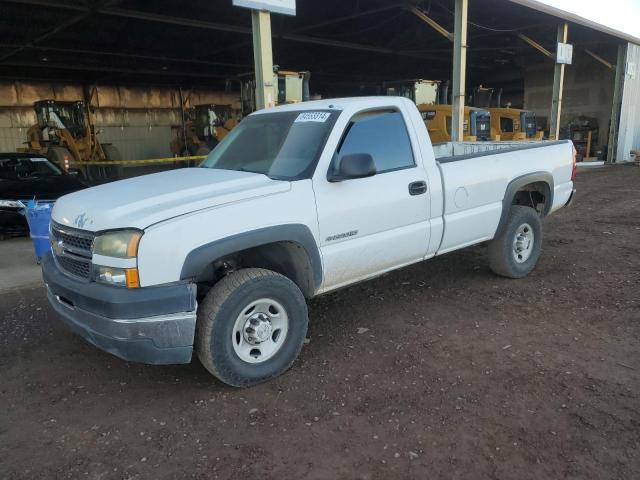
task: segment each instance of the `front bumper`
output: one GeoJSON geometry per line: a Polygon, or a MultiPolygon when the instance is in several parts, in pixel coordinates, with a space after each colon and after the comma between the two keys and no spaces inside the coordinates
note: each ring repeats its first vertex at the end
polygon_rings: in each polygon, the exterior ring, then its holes
{"type": "Polygon", "coordinates": [[[189,363],[192,356],[196,318],[196,286],[192,284],[178,284],[169,286],[128,289],[75,280],[60,271],[51,254],[47,253],[42,259],[43,278],[47,288],[48,300],[67,326],[97,347],[125,360],[151,364],[170,364],[189,363]]]}

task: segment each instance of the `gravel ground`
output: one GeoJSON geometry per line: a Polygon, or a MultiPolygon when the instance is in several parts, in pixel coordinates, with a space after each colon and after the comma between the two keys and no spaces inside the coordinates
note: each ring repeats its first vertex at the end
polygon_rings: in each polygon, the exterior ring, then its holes
{"type": "Polygon", "coordinates": [[[96,349],[64,329],[47,304],[41,285],[0,292],[0,477],[12,479],[67,478],[118,479],[125,478],[316,479],[467,478],[474,479],[637,478],[640,471],[640,261],[640,168],[617,166],[579,174],[577,203],[545,221],[544,252],[536,270],[522,281],[497,278],[488,269],[484,245],[453,253],[311,301],[309,342],[289,373],[272,382],[249,390],[235,390],[218,383],[198,364],[157,367],[126,363],[96,349]]]}

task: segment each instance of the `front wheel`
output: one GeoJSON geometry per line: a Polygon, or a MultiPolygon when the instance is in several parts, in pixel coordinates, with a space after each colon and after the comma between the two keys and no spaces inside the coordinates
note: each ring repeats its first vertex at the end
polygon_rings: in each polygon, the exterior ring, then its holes
{"type": "Polygon", "coordinates": [[[306,336],[308,320],[307,307],[301,291],[291,280],[275,272],[263,269],[251,268],[236,271],[223,278],[211,289],[198,309],[196,333],[196,352],[205,368],[224,383],[238,387],[249,387],[268,380],[281,374],[291,366],[301,349],[306,336]]]}
{"type": "Polygon", "coordinates": [[[501,234],[490,242],[488,248],[490,268],[497,274],[509,278],[521,278],[529,274],[535,266],[541,254],[542,238],[542,227],[539,214],[532,208],[524,206],[513,205],[510,210],[506,225],[501,234]]]}

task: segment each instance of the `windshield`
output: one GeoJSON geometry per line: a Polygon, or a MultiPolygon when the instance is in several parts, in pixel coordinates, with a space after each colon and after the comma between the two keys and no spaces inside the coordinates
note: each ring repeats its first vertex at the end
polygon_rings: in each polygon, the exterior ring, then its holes
{"type": "Polygon", "coordinates": [[[62,175],[62,171],[44,157],[22,158],[4,158],[0,157],[0,179],[7,180],[18,180],[30,178],[49,177],[62,175]]]}
{"type": "Polygon", "coordinates": [[[45,103],[36,108],[36,112],[39,124],[42,129],[47,126],[61,129],[67,128],[75,138],[85,135],[85,129],[84,108],[81,103],[55,103],[45,103]]]}
{"type": "Polygon", "coordinates": [[[294,111],[253,115],[246,118],[225,137],[208,156],[201,165],[201,167],[261,173],[275,179],[294,180],[310,177],[329,133],[339,113],[328,111],[294,111]]]}

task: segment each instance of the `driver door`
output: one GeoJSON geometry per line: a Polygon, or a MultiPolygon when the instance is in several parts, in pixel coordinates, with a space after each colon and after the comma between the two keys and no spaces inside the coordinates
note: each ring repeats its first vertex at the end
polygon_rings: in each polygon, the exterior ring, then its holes
{"type": "Polygon", "coordinates": [[[387,109],[362,112],[351,118],[334,155],[329,171],[347,154],[370,154],[377,168],[374,176],[332,182],[324,175],[317,175],[314,180],[324,272],[322,292],[420,260],[426,256],[429,238],[429,197],[426,172],[417,165],[403,115],[400,111],[387,109]]]}

